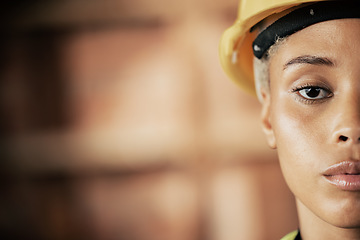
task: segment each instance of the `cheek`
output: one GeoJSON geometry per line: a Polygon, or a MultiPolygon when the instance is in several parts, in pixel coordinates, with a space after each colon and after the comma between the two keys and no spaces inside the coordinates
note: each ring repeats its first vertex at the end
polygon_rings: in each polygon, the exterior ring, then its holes
{"type": "Polygon", "coordinates": [[[300,184],[309,186],[308,181],[317,176],[324,163],[324,153],[326,153],[326,145],[324,140],[326,137],[326,132],[320,116],[317,117],[296,107],[296,103],[286,100],[284,105],[277,104],[277,108],[272,111],[274,113],[271,117],[281,166],[284,176],[291,189],[296,192],[296,189],[303,189],[304,187],[297,186],[300,184]]]}

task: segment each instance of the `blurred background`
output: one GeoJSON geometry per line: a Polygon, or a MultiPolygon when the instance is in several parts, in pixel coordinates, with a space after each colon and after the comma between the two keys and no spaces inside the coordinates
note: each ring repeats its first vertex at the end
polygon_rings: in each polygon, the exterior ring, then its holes
{"type": "Polygon", "coordinates": [[[218,42],[223,31],[235,21],[238,2],[234,0],[61,0],[39,0],[27,1],[13,0],[0,3],[0,130],[0,235],[0,239],[79,240],[231,240],[247,239],[256,240],[277,239],[297,228],[296,212],[293,198],[283,180],[275,152],[268,148],[260,127],[260,106],[256,99],[245,94],[223,74],[218,61],[218,42]]]}

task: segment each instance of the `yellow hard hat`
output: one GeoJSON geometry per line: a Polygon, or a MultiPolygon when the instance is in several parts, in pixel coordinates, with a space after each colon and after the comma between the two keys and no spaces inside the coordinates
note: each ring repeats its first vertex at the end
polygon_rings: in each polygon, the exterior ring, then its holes
{"type": "Polygon", "coordinates": [[[264,19],[274,14],[283,12],[300,4],[314,2],[326,1],[324,0],[246,0],[240,0],[238,12],[238,17],[234,24],[223,33],[220,43],[220,59],[223,69],[231,79],[237,83],[246,91],[256,96],[256,93],[253,72],[253,56],[252,43],[256,37],[257,33],[249,30],[255,25],[264,19]]]}

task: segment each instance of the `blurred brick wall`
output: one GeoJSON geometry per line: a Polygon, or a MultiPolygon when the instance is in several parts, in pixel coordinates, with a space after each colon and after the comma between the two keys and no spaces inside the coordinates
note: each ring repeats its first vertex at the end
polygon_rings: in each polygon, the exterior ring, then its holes
{"type": "Polygon", "coordinates": [[[236,1],[141,1],[39,1],[31,3],[9,3],[4,5],[8,11],[3,15],[0,65],[1,159],[1,165],[0,227],[2,239],[61,239],[188,240],[277,239],[297,227],[296,213],[293,199],[282,178],[275,152],[268,149],[259,125],[259,104],[253,97],[245,95],[225,77],[218,63],[217,46],[221,32],[234,21],[237,5],[236,1]]]}

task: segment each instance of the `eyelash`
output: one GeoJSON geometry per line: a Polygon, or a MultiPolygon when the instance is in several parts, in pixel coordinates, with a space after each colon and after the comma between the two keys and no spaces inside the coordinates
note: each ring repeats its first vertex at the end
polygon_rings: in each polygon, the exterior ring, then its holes
{"type": "Polygon", "coordinates": [[[306,104],[313,104],[322,102],[329,98],[333,96],[333,95],[332,91],[327,88],[322,87],[315,85],[310,84],[306,84],[294,88],[290,91],[293,93],[296,93],[297,100],[298,100],[306,104]],[[308,99],[300,95],[300,91],[305,89],[309,89],[310,88],[315,88],[320,89],[327,92],[329,94],[325,97],[320,99],[308,99]]]}

